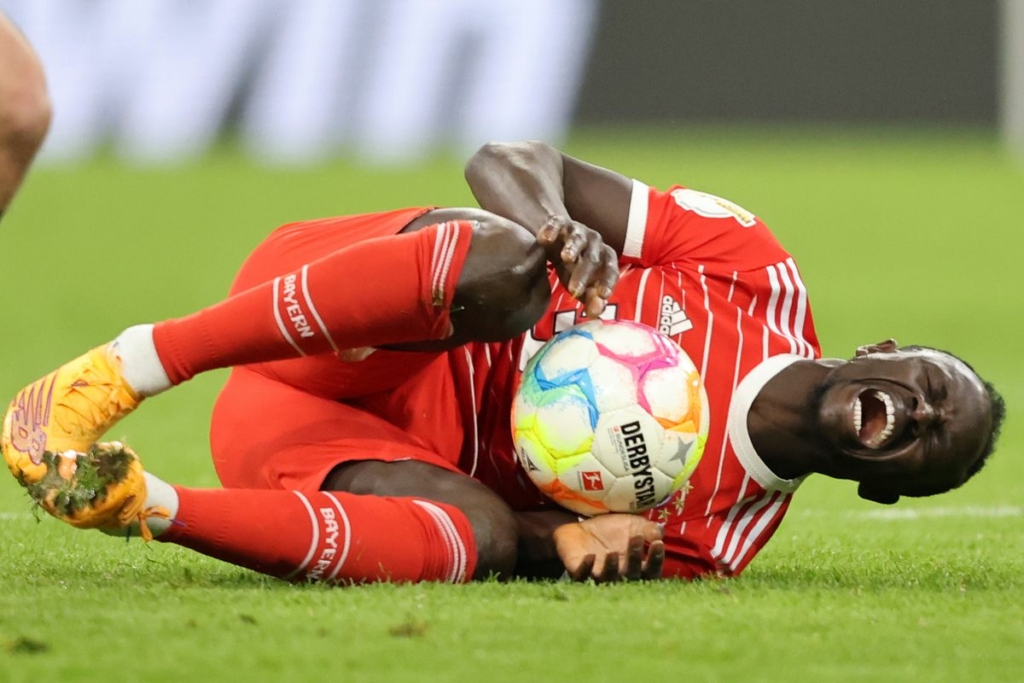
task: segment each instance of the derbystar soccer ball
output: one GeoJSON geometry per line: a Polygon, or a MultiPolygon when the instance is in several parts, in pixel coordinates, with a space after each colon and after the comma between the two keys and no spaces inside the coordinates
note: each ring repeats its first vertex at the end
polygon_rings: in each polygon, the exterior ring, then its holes
{"type": "Polygon", "coordinates": [[[536,486],[560,505],[585,516],[613,512],[641,512],[661,504],[684,485],[702,457],[709,425],[708,399],[699,372],[685,352],[668,337],[649,327],[632,322],[595,320],[575,326],[553,337],[528,362],[513,404],[512,425],[517,457],[536,486]]]}

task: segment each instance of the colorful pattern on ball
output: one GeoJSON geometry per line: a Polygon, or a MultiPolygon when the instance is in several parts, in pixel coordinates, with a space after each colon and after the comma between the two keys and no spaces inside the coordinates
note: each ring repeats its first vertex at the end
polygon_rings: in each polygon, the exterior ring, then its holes
{"type": "Polygon", "coordinates": [[[642,512],[666,501],[683,487],[701,459],[707,438],[709,418],[706,393],[696,367],[684,351],[668,337],[644,325],[625,321],[595,321],[580,324],[553,337],[527,363],[512,409],[513,437],[521,464],[538,487],[562,506],[581,514],[590,515],[612,512],[642,512]]]}

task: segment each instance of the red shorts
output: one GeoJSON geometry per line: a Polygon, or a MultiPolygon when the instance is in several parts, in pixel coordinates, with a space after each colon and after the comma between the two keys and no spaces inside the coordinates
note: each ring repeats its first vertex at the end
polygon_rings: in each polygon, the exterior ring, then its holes
{"type": "MultiPolygon", "coordinates": [[[[216,403],[211,424],[211,447],[218,476],[226,487],[318,490],[329,472],[341,463],[359,460],[418,460],[456,472],[463,443],[462,422],[446,352],[421,353],[376,350],[360,361],[344,353],[319,355],[234,368],[216,403]]],[[[244,290],[353,244],[396,233],[427,209],[382,213],[283,226],[259,246],[241,270],[231,291],[244,290]]],[[[420,273],[419,296],[428,300],[438,292],[438,282],[431,282],[429,261],[438,248],[438,228],[432,227],[392,240],[380,240],[380,273],[388,273],[398,265],[420,273]]],[[[452,296],[468,250],[470,233],[463,223],[450,265],[442,275],[447,299],[437,313],[447,319],[452,296]]],[[[363,286],[389,287],[390,283],[339,283],[339,295],[358,296],[363,286]]]]}

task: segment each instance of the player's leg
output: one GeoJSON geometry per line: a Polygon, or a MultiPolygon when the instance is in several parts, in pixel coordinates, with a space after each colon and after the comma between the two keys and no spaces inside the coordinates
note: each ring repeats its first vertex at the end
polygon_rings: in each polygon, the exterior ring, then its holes
{"type": "MultiPolygon", "coordinates": [[[[218,402],[211,434],[218,473],[229,489],[193,489],[170,486],[150,475],[133,477],[132,490],[114,492],[127,502],[125,511],[103,511],[102,527],[127,527],[140,516],[159,540],[172,542],[232,563],[283,578],[347,582],[444,580],[461,581],[495,574],[510,575],[515,563],[516,528],[513,514],[496,495],[392,425],[360,409],[309,394],[241,367],[234,371],[218,402]],[[381,461],[360,461],[367,457],[386,459],[381,461]]],[[[76,511],[55,506],[56,490],[51,488],[40,498],[44,508],[76,526],[98,526],[76,511]]],[[[91,461],[80,459],[80,476],[92,476],[92,471],[108,469],[122,453],[94,454],[91,461]]],[[[73,495],[78,477],[67,480],[54,476],[45,483],[73,495]]],[[[131,460],[134,476],[140,473],[137,460],[131,460]]]]}
{"type": "Polygon", "coordinates": [[[173,487],[174,499],[150,497],[143,509],[163,508],[170,511],[170,524],[156,537],[231,563],[285,579],[341,582],[404,581],[465,581],[493,576],[510,577],[515,566],[517,533],[515,515],[493,492],[464,474],[419,461],[409,460],[396,462],[363,461],[346,466],[319,491],[241,488],[197,489],[173,487]]]}
{"type": "MultiPolygon", "coordinates": [[[[495,493],[457,469],[463,437],[459,424],[451,424],[446,438],[430,439],[421,434],[410,434],[382,417],[343,403],[318,397],[246,368],[237,368],[232,373],[216,404],[211,425],[211,447],[218,476],[227,487],[294,489],[312,497],[335,496],[343,508],[355,548],[341,573],[350,577],[377,571],[377,564],[385,560],[392,575],[413,576],[423,567],[457,567],[468,563],[466,578],[481,578],[494,574],[508,576],[514,566],[517,531],[511,510],[495,493]],[[404,573],[396,572],[396,564],[402,564],[404,573]],[[365,549],[371,542],[375,548],[371,553],[365,549]]],[[[441,381],[432,367],[396,392],[406,409],[440,415],[437,403],[447,402],[446,395],[432,392],[441,381]],[[429,397],[416,392],[416,385],[428,389],[429,397]]],[[[216,514],[202,517],[214,521],[216,514]]]]}
{"type": "Polygon", "coordinates": [[[442,339],[454,344],[473,337],[510,336],[529,326],[542,312],[549,294],[543,254],[525,229],[493,216],[477,221],[446,221],[414,232],[347,245],[298,268],[184,318],[129,329],[112,343],[99,347],[22,390],[7,409],[0,443],[10,469],[25,483],[45,475],[41,460],[43,452],[84,451],[146,396],[158,393],[207,369],[371,346],[442,339]],[[453,331],[451,309],[460,309],[460,328],[453,331]]]}
{"type": "Polygon", "coordinates": [[[471,340],[507,339],[526,330],[543,312],[549,295],[544,254],[526,229],[498,217],[473,211],[478,220],[451,220],[412,232],[365,241],[345,247],[187,317],[160,323],[154,328],[154,344],[171,383],[176,384],[208,369],[354,349],[422,342],[439,342],[434,348],[450,348],[471,340]]]}
{"type": "Polygon", "coordinates": [[[414,469],[405,479],[416,477],[429,484],[423,490],[444,489],[450,502],[431,500],[424,496],[378,496],[339,491],[312,491],[237,488],[197,489],[174,486],[143,470],[137,455],[121,443],[100,443],[73,459],[47,453],[43,460],[50,468],[46,476],[28,486],[30,494],[50,514],[78,528],[98,528],[112,535],[139,536],[177,544],[230,563],[284,579],[340,583],[445,581],[462,582],[495,574],[509,576],[515,561],[515,519],[496,498],[467,476],[432,465],[410,462],[394,463],[395,474],[414,469]],[[505,514],[510,518],[506,525],[480,526],[481,519],[488,523],[505,514]],[[490,536],[488,529],[500,530],[503,540],[490,536]],[[97,485],[105,492],[98,500],[94,495],[97,485]],[[457,496],[458,489],[468,487],[469,495],[457,496]]]}

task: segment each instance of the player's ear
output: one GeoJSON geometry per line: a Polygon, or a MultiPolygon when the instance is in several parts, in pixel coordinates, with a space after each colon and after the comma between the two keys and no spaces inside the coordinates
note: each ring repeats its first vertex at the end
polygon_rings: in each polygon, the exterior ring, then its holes
{"type": "Polygon", "coordinates": [[[869,484],[861,482],[858,487],[858,495],[863,499],[882,504],[889,505],[897,503],[900,497],[898,494],[877,487],[873,487],[869,484]]]}
{"type": "Polygon", "coordinates": [[[899,347],[897,341],[891,338],[885,340],[874,344],[865,345],[858,347],[856,351],[856,356],[858,357],[866,355],[870,353],[892,353],[897,351],[899,347]]]}

